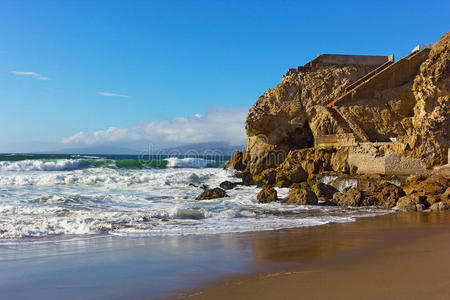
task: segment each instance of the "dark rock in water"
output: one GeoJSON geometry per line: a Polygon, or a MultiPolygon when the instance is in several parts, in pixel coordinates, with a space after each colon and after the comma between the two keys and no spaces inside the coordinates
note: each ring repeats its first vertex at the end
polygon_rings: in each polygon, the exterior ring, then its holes
{"type": "Polygon", "coordinates": [[[290,190],[287,196],[284,200],[284,203],[290,204],[305,205],[315,205],[319,202],[318,201],[317,197],[312,190],[306,187],[300,187],[291,189],[290,190]]]}
{"type": "Polygon", "coordinates": [[[332,199],[334,194],[340,191],[336,189],[336,188],[330,185],[322,183],[316,183],[311,186],[312,191],[316,194],[317,198],[321,201],[327,201],[332,199]]]}
{"type": "Polygon", "coordinates": [[[249,173],[244,173],[243,177],[242,178],[242,183],[240,184],[248,186],[253,185],[255,185],[256,184],[253,179],[252,175],[249,173]]]}
{"type": "Polygon", "coordinates": [[[204,184],[197,185],[193,183],[189,183],[188,186],[201,188],[201,189],[205,190],[208,189],[208,186],[204,184]]]}
{"type": "Polygon", "coordinates": [[[211,189],[206,189],[195,199],[198,200],[207,200],[211,199],[220,198],[229,197],[223,189],[219,188],[215,188],[211,189]]]}
{"type": "Polygon", "coordinates": [[[225,181],[221,183],[220,182],[220,187],[223,189],[227,190],[232,189],[238,184],[236,183],[234,183],[229,181],[225,181]]]}
{"type": "Polygon", "coordinates": [[[257,197],[258,202],[261,203],[268,203],[279,200],[278,199],[277,192],[273,187],[265,186],[259,193],[257,197]]]}

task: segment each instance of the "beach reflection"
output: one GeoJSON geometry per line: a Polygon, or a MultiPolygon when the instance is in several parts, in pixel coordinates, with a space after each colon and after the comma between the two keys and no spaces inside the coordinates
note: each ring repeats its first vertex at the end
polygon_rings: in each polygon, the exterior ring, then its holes
{"type": "Polygon", "coordinates": [[[362,254],[360,252],[380,247],[403,238],[407,238],[414,234],[424,234],[426,228],[439,225],[450,225],[450,212],[436,213],[405,213],[401,212],[382,216],[359,219],[357,222],[286,230],[274,232],[263,232],[255,233],[253,243],[254,261],[259,262],[271,261],[275,262],[288,261],[300,264],[309,264],[332,259],[345,259],[345,256],[362,254]],[[417,231],[406,230],[416,226],[417,231]]]}

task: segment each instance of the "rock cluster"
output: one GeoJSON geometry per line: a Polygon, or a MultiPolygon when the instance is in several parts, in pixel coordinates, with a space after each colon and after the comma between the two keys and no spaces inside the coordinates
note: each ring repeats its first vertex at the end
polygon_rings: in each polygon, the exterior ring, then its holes
{"type": "Polygon", "coordinates": [[[423,211],[429,209],[433,211],[439,211],[448,209],[450,206],[450,179],[447,177],[437,175],[428,177],[423,175],[413,175],[408,178],[405,188],[406,195],[402,197],[398,200],[397,207],[400,209],[410,211],[423,211]]]}
{"type": "Polygon", "coordinates": [[[399,198],[405,195],[405,193],[402,188],[387,182],[385,182],[378,185],[373,186],[372,188],[366,189],[351,188],[344,193],[335,193],[333,197],[333,202],[340,206],[350,207],[367,206],[373,206],[385,208],[391,208],[395,207],[399,198]]]}

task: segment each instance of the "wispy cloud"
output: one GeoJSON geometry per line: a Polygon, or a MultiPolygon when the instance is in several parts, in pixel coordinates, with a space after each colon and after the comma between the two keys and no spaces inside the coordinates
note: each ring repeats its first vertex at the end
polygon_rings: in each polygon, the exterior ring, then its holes
{"type": "Polygon", "coordinates": [[[43,76],[39,73],[35,72],[31,72],[15,71],[10,72],[14,75],[19,76],[27,76],[32,77],[39,80],[50,80],[50,78],[48,77],[43,76]]]}
{"type": "Polygon", "coordinates": [[[246,116],[248,113],[248,107],[223,108],[219,107],[214,107],[205,112],[205,114],[196,114],[184,117],[180,117],[151,122],[141,122],[127,128],[121,128],[111,127],[91,133],[81,131],[71,136],[62,139],[61,144],[76,146],[91,145],[97,145],[132,146],[136,148],[141,148],[151,143],[156,147],[172,146],[193,143],[220,141],[226,141],[235,145],[239,145],[244,144],[246,139],[244,125],[246,116]]]}
{"type": "Polygon", "coordinates": [[[97,94],[104,96],[110,97],[114,97],[129,98],[129,96],[128,95],[118,94],[107,92],[97,92],[97,94]]]}

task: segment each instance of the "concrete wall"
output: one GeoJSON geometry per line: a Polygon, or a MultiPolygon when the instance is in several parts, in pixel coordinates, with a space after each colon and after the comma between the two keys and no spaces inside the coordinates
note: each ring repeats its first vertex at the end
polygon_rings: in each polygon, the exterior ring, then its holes
{"type": "Polygon", "coordinates": [[[308,67],[327,65],[363,65],[378,66],[388,61],[389,57],[387,56],[382,56],[360,55],[350,55],[328,54],[322,54],[317,57],[313,60],[304,65],[308,67]]]}
{"type": "Polygon", "coordinates": [[[403,156],[394,152],[384,155],[379,155],[373,152],[364,152],[359,149],[353,148],[355,149],[350,149],[348,157],[348,162],[350,166],[357,166],[357,174],[375,174],[398,175],[407,175],[425,171],[425,164],[420,160],[407,156],[403,156]]]}

